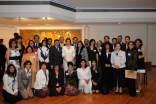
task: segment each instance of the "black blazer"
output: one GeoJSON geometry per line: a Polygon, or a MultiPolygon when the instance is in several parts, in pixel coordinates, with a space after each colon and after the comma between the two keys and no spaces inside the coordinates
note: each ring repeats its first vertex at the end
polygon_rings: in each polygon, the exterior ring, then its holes
{"type": "Polygon", "coordinates": [[[102,60],[104,67],[105,65],[106,64],[110,64],[111,66],[111,53],[110,51],[107,58],[106,51],[107,50],[103,50],[102,52],[102,56],[101,56],[103,60],[102,60]]]}
{"type": "Polygon", "coordinates": [[[57,87],[63,87],[64,85],[63,81],[64,83],[64,76],[62,71],[59,71],[58,76],[58,78],[56,78],[56,75],[54,70],[50,72],[49,79],[50,89],[52,90],[57,87]],[[56,86],[58,82],[59,86],[56,86]]]}
{"type": "Polygon", "coordinates": [[[126,51],[126,44],[122,42],[121,46],[121,50],[124,51],[126,51]]]}
{"type": "Polygon", "coordinates": [[[62,47],[59,46],[59,51],[57,50],[55,46],[52,46],[49,50],[49,57],[50,65],[52,65],[56,63],[60,64],[61,66],[63,64],[62,51],[62,47]]]}

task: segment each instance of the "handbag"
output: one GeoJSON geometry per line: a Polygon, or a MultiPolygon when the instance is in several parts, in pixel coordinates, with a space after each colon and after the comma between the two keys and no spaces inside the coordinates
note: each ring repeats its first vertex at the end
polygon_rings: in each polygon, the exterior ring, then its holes
{"type": "Polygon", "coordinates": [[[131,70],[125,70],[125,78],[137,79],[137,71],[134,70],[132,73],[131,70]]]}

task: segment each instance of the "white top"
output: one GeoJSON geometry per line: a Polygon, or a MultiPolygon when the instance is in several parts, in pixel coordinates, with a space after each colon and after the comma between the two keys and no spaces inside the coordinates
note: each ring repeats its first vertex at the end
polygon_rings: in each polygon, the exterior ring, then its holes
{"type": "Polygon", "coordinates": [[[60,43],[60,47],[63,47],[64,45],[64,43],[60,43]]]}
{"type": "Polygon", "coordinates": [[[15,57],[18,56],[16,57],[20,56],[19,50],[17,48],[17,51],[10,49],[10,57],[15,57]]]}
{"type": "Polygon", "coordinates": [[[75,50],[73,46],[72,47],[71,45],[69,50],[65,45],[62,49],[62,57],[64,57],[65,56],[67,61],[71,61],[73,56],[74,58],[75,56],[75,50]]]}
{"type": "Polygon", "coordinates": [[[125,52],[124,52],[120,50],[118,54],[117,55],[116,51],[112,52],[111,55],[111,63],[113,68],[115,68],[115,66],[113,64],[119,65],[119,68],[123,68],[127,66],[125,65],[126,61],[126,57],[125,52]],[[121,64],[121,65],[120,66],[120,64],[121,64]]]}
{"type": "Polygon", "coordinates": [[[42,69],[41,69],[37,72],[36,77],[36,79],[34,84],[34,88],[37,89],[42,89],[42,88],[47,86],[49,81],[49,73],[47,69],[46,72],[46,77],[42,69]]]}
{"type": "Polygon", "coordinates": [[[17,77],[15,77],[15,81],[13,77],[10,77],[6,74],[4,74],[3,79],[4,86],[3,87],[4,90],[13,95],[17,92],[18,92],[18,86],[17,77]]]}
{"type": "Polygon", "coordinates": [[[49,49],[47,47],[41,46],[43,47],[38,48],[38,57],[40,62],[44,62],[48,63],[49,61],[49,49]],[[44,55],[47,56],[46,60],[44,60],[41,56],[41,50],[42,50],[44,55]]]}
{"type": "Polygon", "coordinates": [[[28,78],[30,75],[31,77],[31,72],[30,74],[31,70],[30,68],[28,73],[26,68],[24,69],[28,78]]]}
{"type": "Polygon", "coordinates": [[[78,68],[77,71],[78,80],[79,79],[91,79],[92,75],[91,77],[91,72],[90,67],[87,67],[84,71],[82,68],[78,68]]]}

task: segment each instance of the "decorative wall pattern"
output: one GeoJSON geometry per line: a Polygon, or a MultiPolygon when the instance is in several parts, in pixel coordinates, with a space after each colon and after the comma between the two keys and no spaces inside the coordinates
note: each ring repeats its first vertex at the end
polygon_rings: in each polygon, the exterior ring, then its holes
{"type": "Polygon", "coordinates": [[[40,43],[45,37],[50,38],[52,38],[53,43],[55,39],[59,39],[61,36],[65,38],[63,39],[70,38],[72,40],[73,37],[78,37],[79,40],[82,40],[82,30],[80,29],[67,29],[69,30],[65,29],[61,29],[49,30],[21,30],[23,29],[19,30],[20,34],[20,36],[22,36],[23,45],[27,46],[29,40],[33,40],[33,36],[37,34],[38,35],[40,36],[40,43]]]}

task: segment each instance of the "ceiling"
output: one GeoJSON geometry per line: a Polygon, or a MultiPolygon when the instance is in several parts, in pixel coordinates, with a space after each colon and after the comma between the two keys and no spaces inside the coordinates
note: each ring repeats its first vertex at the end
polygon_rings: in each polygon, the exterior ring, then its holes
{"type": "Polygon", "coordinates": [[[133,9],[144,9],[151,8],[149,9],[153,8],[152,9],[156,8],[156,0],[52,0],[52,1],[65,5],[76,8],[77,9],[97,9],[95,8],[100,9],[98,8],[115,9],[124,8],[124,9],[128,8],[133,9]]]}
{"type": "Polygon", "coordinates": [[[92,23],[93,22],[87,23],[88,22],[82,23],[78,23],[65,21],[61,20],[48,17],[47,18],[43,17],[44,18],[0,18],[0,26],[15,27],[13,26],[18,27],[43,27],[44,25],[44,27],[48,26],[46,27],[55,26],[80,26],[95,25],[146,25],[144,24],[152,25],[156,25],[156,22],[121,22],[123,23],[117,22],[98,22],[94,23],[96,22],[92,23]]]}

